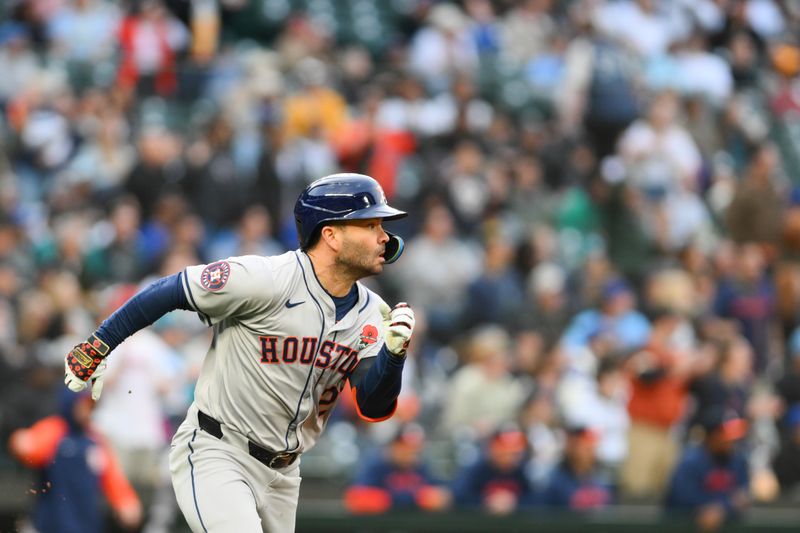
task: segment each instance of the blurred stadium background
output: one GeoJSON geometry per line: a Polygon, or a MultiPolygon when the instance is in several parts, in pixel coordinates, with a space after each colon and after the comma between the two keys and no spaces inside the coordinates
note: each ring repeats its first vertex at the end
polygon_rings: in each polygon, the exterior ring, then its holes
{"type": "MultiPolygon", "coordinates": [[[[311,180],[342,169],[370,174],[381,182],[391,202],[412,216],[391,226],[406,238],[406,255],[379,278],[368,280],[389,301],[408,301],[420,316],[395,419],[372,427],[359,421],[348,401],[338,406],[323,440],[303,461],[298,531],[632,531],[691,528],[689,518],[666,512],[664,502],[685,454],[709,441],[715,415],[747,420],[747,432],[737,445],[748,474],[727,512],[730,530],[800,529],[800,139],[800,3],[790,0],[384,0],[5,0],[0,8],[0,441],[56,411],[65,353],[143,284],[191,265],[239,254],[275,254],[296,247],[291,208],[298,192],[311,180]],[[370,477],[366,465],[392,448],[410,427],[424,429],[424,441],[412,451],[430,467],[431,483],[456,490],[450,510],[425,514],[414,501],[368,510],[347,502],[347,489],[370,477]],[[492,454],[511,422],[525,438],[524,449],[513,452],[512,468],[521,475],[510,500],[463,488],[471,464],[492,454]],[[576,466],[584,456],[594,492],[547,500],[561,465],[576,466]]],[[[110,358],[113,375],[95,412],[95,423],[112,445],[147,508],[143,532],[184,531],[161,460],[176,424],[183,418],[210,335],[195,316],[177,311],[126,342],[110,358]]],[[[17,531],[33,503],[37,474],[16,461],[0,446],[0,531],[17,531]]]]}

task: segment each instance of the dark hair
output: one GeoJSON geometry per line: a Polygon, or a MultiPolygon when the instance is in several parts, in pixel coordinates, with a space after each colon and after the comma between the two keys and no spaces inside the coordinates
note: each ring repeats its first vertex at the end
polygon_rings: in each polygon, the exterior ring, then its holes
{"type": "Polygon", "coordinates": [[[616,356],[610,355],[600,360],[596,372],[596,376],[597,380],[599,380],[606,375],[616,371],[620,370],[621,366],[621,362],[616,356]]]}
{"type": "Polygon", "coordinates": [[[673,308],[668,306],[661,305],[650,308],[646,311],[646,315],[651,324],[654,324],[658,321],[667,318],[677,318],[681,316],[680,313],[673,308]]]}

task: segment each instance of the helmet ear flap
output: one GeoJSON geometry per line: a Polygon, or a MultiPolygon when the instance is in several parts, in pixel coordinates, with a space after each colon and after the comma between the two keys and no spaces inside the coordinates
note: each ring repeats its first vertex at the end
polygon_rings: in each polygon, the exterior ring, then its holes
{"type": "Polygon", "coordinates": [[[386,232],[389,237],[389,241],[386,243],[384,257],[386,265],[394,262],[400,257],[404,250],[404,240],[399,236],[387,231],[386,232]]]}

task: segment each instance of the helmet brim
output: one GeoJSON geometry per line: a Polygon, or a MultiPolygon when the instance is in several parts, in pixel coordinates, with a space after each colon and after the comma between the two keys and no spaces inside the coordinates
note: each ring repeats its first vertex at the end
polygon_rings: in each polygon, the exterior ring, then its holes
{"type": "Polygon", "coordinates": [[[357,220],[377,218],[385,220],[394,220],[406,217],[408,213],[394,208],[385,204],[380,204],[356,211],[342,217],[341,220],[357,220]]]}

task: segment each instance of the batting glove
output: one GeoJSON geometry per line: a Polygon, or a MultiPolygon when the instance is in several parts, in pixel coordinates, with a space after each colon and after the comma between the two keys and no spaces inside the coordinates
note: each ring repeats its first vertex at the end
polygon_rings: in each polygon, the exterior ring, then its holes
{"type": "Polygon", "coordinates": [[[106,357],[109,352],[109,346],[93,333],[87,340],[75,346],[67,355],[65,359],[65,377],[64,381],[68,388],[74,392],[80,392],[91,384],[92,399],[96,401],[100,397],[103,386],[103,376],[107,366],[106,357]]]}
{"type": "Polygon", "coordinates": [[[391,310],[387,303],[382,303],[380,308],[383,319],[383,326],[386,346],[389,352],[400,357],[404,357],[412,335],[415,323],[414,311],[405,303],[401,301],[391,310]]]}

